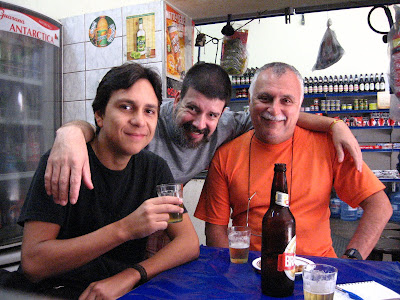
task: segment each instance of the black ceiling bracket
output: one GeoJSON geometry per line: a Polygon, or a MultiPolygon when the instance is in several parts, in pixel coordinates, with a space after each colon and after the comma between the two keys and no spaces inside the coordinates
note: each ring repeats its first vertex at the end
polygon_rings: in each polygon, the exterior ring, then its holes
{"type": "Polygon", "coordinates": [[[292,7],[288,7],[286,8],[285,9],[285,24],[289,24],[288,23],[290,24],[290,15],[294,15],[295,11],[296,10],[292,7]]]}

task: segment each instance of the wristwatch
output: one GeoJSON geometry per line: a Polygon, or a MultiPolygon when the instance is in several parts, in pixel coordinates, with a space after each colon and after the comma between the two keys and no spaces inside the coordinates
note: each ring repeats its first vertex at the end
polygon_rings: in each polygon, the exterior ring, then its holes
{"type": "Polygon", "coordinates": [[[363,259],[361,255],[358,251],[358,250],[354,248],[349,248],[351,249],[347,249],[344,254],[347,258],[360,260],[364,260],[363,259]]]}

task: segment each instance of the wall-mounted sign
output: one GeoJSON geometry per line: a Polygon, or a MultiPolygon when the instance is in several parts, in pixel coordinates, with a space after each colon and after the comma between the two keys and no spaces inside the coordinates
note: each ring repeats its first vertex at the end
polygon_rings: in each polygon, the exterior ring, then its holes
{"type": "Polygon", "coordinates": [[[181,80],[184,76],[185,72],[185,16],[181,14],[176,11],[170,6],[166,5],[166,40],[167,62],[166,60],[167,68],[167,75],[175,79],[181,80]]]}
{"type": "Polygon", "coordinates": [[[155,15],[156,14],[152,13],[145,14],[132,16],[127,17],[126,23],[127,37],[127,60],[132,60],[150,58],[154,58],[156,53],[155,46],[155,15]]]}
{"type": "Polygon", "coordinates": [[[32,37],[43,41],[49,43],[58,47],[60,46],[60,29],[56,26],[42,19],[26,14],[12,10],[0,7],[0,30],[5,31],[32,37]]]}
{"type": "Polygon", "coordinates": [[[114,22],[110,17],[106,16],[100,16],[93,21],[90,26],[89,31],[89,38],[93,45],[97,47],[105,47],[112,43],[115,37],[116,33],[116,26],[114,22]]]}

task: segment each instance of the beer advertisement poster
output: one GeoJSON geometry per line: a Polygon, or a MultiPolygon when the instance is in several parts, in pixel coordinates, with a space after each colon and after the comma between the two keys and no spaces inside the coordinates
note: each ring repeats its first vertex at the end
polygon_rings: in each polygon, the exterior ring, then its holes
{"type": "Polygon", "coordinates": [[[100,16],[95,19],[91,24],[89,28],[89,38],[92,44],[97,47],[106,47],[111,44],[115,37],[116,33],[116,27],[115,23],[111,17],[105,16],[100,16]]]}
{"type": "Polygon", "coordinates": [[[155,13],[149,13],[140,15],[128,16],[126,20],[127,42],[127,60],[137,60],[142,59],[153,58],[156,56],[155,37],[155,13]]]}
{"type": "Polygon", "coordinates": [[[168,76],[177,80],[182,80],[185,73],[185,16],[179,13],[172,8],[168,5],[166,5],[166,45],[167,57],[166,61],[167,67],[167,76],[168,76]]]}

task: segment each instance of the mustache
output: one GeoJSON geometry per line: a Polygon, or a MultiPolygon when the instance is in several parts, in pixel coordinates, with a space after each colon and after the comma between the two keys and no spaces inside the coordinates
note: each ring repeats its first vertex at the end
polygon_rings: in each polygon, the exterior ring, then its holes
{"type": "Polygon", "coordinates": [[[185,129],[184,130],[200,134],[204,134],[204,136],[208,136],[210,132],[209,128],[199,129],[191,123],[186,123],[181,126],[185,129]]]}
{"type": "Polygon", "coordinates": [[[263,112],[265,113],[261,113],[263,114],[260,116],[267,120],[276,121],[286,121],[287,117],[283,115],[279,115],[275,116],[268,112],[263,112]]]}

